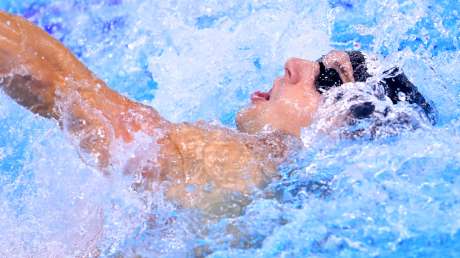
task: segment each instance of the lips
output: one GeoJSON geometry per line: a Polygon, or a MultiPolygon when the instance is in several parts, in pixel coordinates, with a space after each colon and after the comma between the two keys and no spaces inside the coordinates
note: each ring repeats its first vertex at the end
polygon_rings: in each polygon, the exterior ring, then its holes
{"type": "Polygon", "coordinates": [[[274,82],[272,88],[267,92],[257,91],[251,94],[251,102],[254,103],[264,101],[268,101],[272,99],[272,93],[275,91],[284,84],[283,78],[282,77],[278,77],[274,82]]]}
{"type": "Polygon", "coordinates": [[[270,94],[267,92],[255,91],[257,92],[252,93],[251,98],[252,101],[264,100],[267,101],[270,99],[270,94]]]}
{"type": "Polygon", "coordinates": [[[251,94],[251,100],[252,102],[261,101],[266,101],[270,100],[271,89],[269,92],[265,92],[257,91],[251,94]]]}

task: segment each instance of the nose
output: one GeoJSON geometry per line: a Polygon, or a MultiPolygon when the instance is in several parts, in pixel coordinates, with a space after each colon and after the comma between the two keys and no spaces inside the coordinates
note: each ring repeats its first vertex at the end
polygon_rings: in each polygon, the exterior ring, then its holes
{"type": "Polygon", "coordinates": [[[306,77],[308,66],[308,61],[303,59],[297,58],[291,58],[286,62],[285,67],[285,81],[291,84],[295,84],[299,82],[305,75],[306,77]]]}

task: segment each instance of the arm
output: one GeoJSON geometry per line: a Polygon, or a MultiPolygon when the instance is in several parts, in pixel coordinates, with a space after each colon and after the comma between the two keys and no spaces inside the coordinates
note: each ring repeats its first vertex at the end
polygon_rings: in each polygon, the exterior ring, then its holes
{"type": "Polygon", "coordinates": [[[93,74],[68,50],[60,43],[38,27],[22,18],[5,13],[0,11],[0,88],[17,102],[33,112],[45,117],[56,119],[63,128],[72,134],[79,144],[81,148],[93,156],[97,166],[103,168],[109,164],[109,146],[117,138],[127,142],[132,141],[132,133],[143,129],[152,131],[152,128],[167,126],[167,122],[159,116],[155,110],[129,100],[113,91],[102,81],[93,74]],[[144,123],[149,125],[150,129],[144,128],[144,123]]]}

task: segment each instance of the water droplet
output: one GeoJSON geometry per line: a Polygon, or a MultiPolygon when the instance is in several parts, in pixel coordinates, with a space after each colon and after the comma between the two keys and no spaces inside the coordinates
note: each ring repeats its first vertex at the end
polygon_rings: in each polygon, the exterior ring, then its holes
{"type": "Polygon", "coordinates": [[[398,99],[401,101],[406,101],[406,94],[403,92],[398,92],[398,99]]]}
{"type": "Polygon", "coordinates": [[[192,193],[196,191],[196,185],[190,184],[189,183],[186,187],[186,191],[190,193],[192,193]]]}

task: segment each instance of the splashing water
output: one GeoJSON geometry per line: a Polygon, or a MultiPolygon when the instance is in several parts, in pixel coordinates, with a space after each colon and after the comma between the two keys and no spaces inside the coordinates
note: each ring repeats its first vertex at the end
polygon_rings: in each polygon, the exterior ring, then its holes
{"type": "MultiPolygon", "coordinates": [[[[101,257],[163,256],[168,257],[198,256],[225,257],[458,257],[460,253],[460,203],[460,150],[459,89],[460,57],[459,44],[460,8],[456,0],[428,1],[378,0],[280,1],[202,1],[194,3],[185,1],[97,0],[35,1],[1,1],[0,8],[23,15],[46,30],[64,43],[92,70],[116,90],[134,99],[153,106],[170,121],[194,121],[204,119],[232,127],[236,111],[246,104],[251,91],[270,87],[273,78],[281,72],[286,58],[296,56],[314,60],[332,48],[365,50],[380,55],[384,66],[399,65],[425,96],[433,102],[440,115],[436,126],[375,140],[334,140],[315,137],[313,130],[304,130],[303,138],[310,147],[297,154],[279,169],[283,179],[270,185],[246,207],[241,216],[210,221],[206,227],[196,211],[178,210],[164,199],[161,191],[151,194],[135,192],[131,187],[132,179],[116,172],[108,178],[82,162],[76,149],[53,122],[34,115],[17,105],[2,93],[0,99],[0,257],[78,256],[87,252],[86,248],[97,245],[101,257]]],[[[139,136],[139,145],[150,141],[139,136]]]]}

